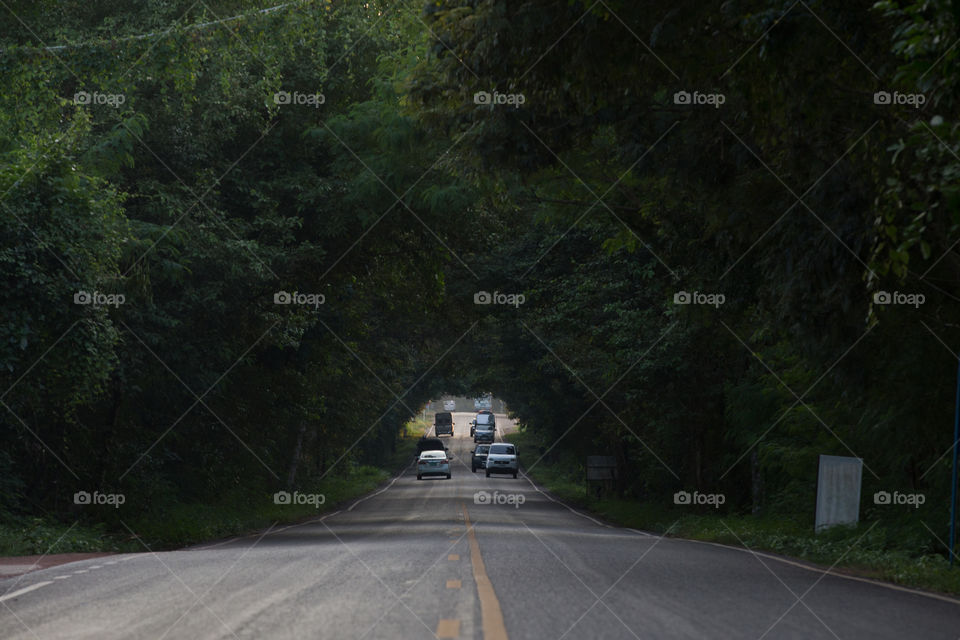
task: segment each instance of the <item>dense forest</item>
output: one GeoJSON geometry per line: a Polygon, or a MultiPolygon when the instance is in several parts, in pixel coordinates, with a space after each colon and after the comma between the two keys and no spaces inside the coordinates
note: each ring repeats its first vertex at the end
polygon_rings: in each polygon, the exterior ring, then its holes
{"type": "MultiPolygon", "coordinates": [[[[863,520],[885,517],[870,498],[878,490],[925,493],[925,505],[910,512],[918,538],[932,550],[946,537],[960,308],[960,72],[960,2],[734,0],[726,3],[547,0],[307,2],[154,0],[140,3],[37,0],[5,3],[0,28],[0,307],[0,515],[76,518],[76,491],[123,492],[125,515],[287,487],[388,457],[406,420],[440,392],[492,391],[543,445],[524,465],[593,453],[617,456],[619,495],[666,504],[679,488],[724,492],[728,512],[812,515],[820,453],[863,458],[863,520]]],[[[85,518],[115,518],[105,509],[83,511],[85,518]]]]}

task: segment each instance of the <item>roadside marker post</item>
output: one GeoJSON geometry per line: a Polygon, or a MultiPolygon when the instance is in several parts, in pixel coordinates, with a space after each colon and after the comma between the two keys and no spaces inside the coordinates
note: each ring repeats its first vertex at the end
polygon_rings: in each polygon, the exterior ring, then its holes
{"type": "Polygon", "coordinates": [[[950,525],[949,538],[949,565],[952,569],[954,562],[954,552],[956,520],[957,476],[958,454],[958,440],[960,440],[960,358],[958,358],[957,389],[955,403],[955,419],[954,426],[953,451],[951,491],[950,525]]]}

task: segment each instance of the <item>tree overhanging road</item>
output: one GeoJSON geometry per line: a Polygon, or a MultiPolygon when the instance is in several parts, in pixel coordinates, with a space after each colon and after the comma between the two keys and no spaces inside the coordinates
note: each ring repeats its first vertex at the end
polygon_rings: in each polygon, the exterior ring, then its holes
{"type": "Polygon", "coordinates": [[[453,479],[416,480],[412,465],[383,490],[317,520],[180,551],[132,554],[83,561],[0,581],[0,635],[9,639],[144,638],[474,638],[478,639],[531,638],[955,638],[960,624],[960,601],[828,574],[764,555],[713,545],[660,537],[603,525],[550,499],[527,480],[469,472],[468,414],[455,414],[456,433],[449,446],[454,456],[453,479]]]}
{"type": "MultiPolygon", "coordinates": [[[[362,494],[383,478],[405,426],[427,401],[445,394],[493,394],[525,424],[524,447],[549,449],[550,481],[577,489],[584,453],[614,456],[617,474],[610,500],[575,495],[642,528],[674,523],[677,536],[731,539],[731,528],[749,544],[830,564],[864,566],[872,575],[960,596],[950,509],[956,490],[954,427],[960,308],[960,17],[955,0],[695,3],[574,0],[154,1],[4,0],[0,8],[0,307],[0,552],[10,557],[0,574],[26,571],[35,554],[138,550],[129,532],[163,549],[316,513],[271,502],[277,490],[324,492],[332,502],[362,494]],[[823,455],[862,460],[856,525],[816,537],[809,527],[823,455]],[[714,502],[711,515],[671,503],[679,491],[714,502]]],[[[479,593],[500,593],[493,570],[479,593]]]]}

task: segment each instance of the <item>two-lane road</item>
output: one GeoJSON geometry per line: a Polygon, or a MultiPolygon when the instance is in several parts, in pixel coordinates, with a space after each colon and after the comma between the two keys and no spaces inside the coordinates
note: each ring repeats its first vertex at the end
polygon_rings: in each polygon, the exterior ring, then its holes
{"type": "MultiPolygon", "coordinates": [[[[823,573],[787,562],[726,547],[658,537],[602,525],[549,499],[525,479],[470,473],[469,413],[455,413],[453,479],[417,479],[412,466],[385,489],[321,519],[252,536],[175,552],[132,554],[92,559],[0,581],[0,638],[30,639],[85,638],[362,638],[377,639],[446,638],[782,638],[957,639],[960,634],[960,604],[952,600],[823,573]]],[[[521,461],[533,462],[532,454],[520,451],[521,461]]]]}

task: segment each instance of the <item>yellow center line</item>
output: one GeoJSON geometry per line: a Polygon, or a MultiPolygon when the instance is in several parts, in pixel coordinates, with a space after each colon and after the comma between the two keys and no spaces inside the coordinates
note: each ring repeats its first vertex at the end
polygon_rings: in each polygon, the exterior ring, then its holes
{"type": "Polygon", "coordinates": [[[460,589],[462,585],[461,580],[450,579],[446,581],[446,588],[451,589],[460,589]]]}
{"type": "Polygon", "coordinates": [[[481,607],[481,620],[484,640],[508,640],[508,635],[506,630],[500,605],[492,584],[487,574],[485,566],[475,532],[471,527],[469,515],[465,504],[462,505],[471,551],[471,561],[481,607]]]}
{"type": "Polygon", "coordinates": [[[460,621],[455,619],[441,619],[438,623],[435,635],[439,638],[458,638],[460,633],[460,621]]]}

